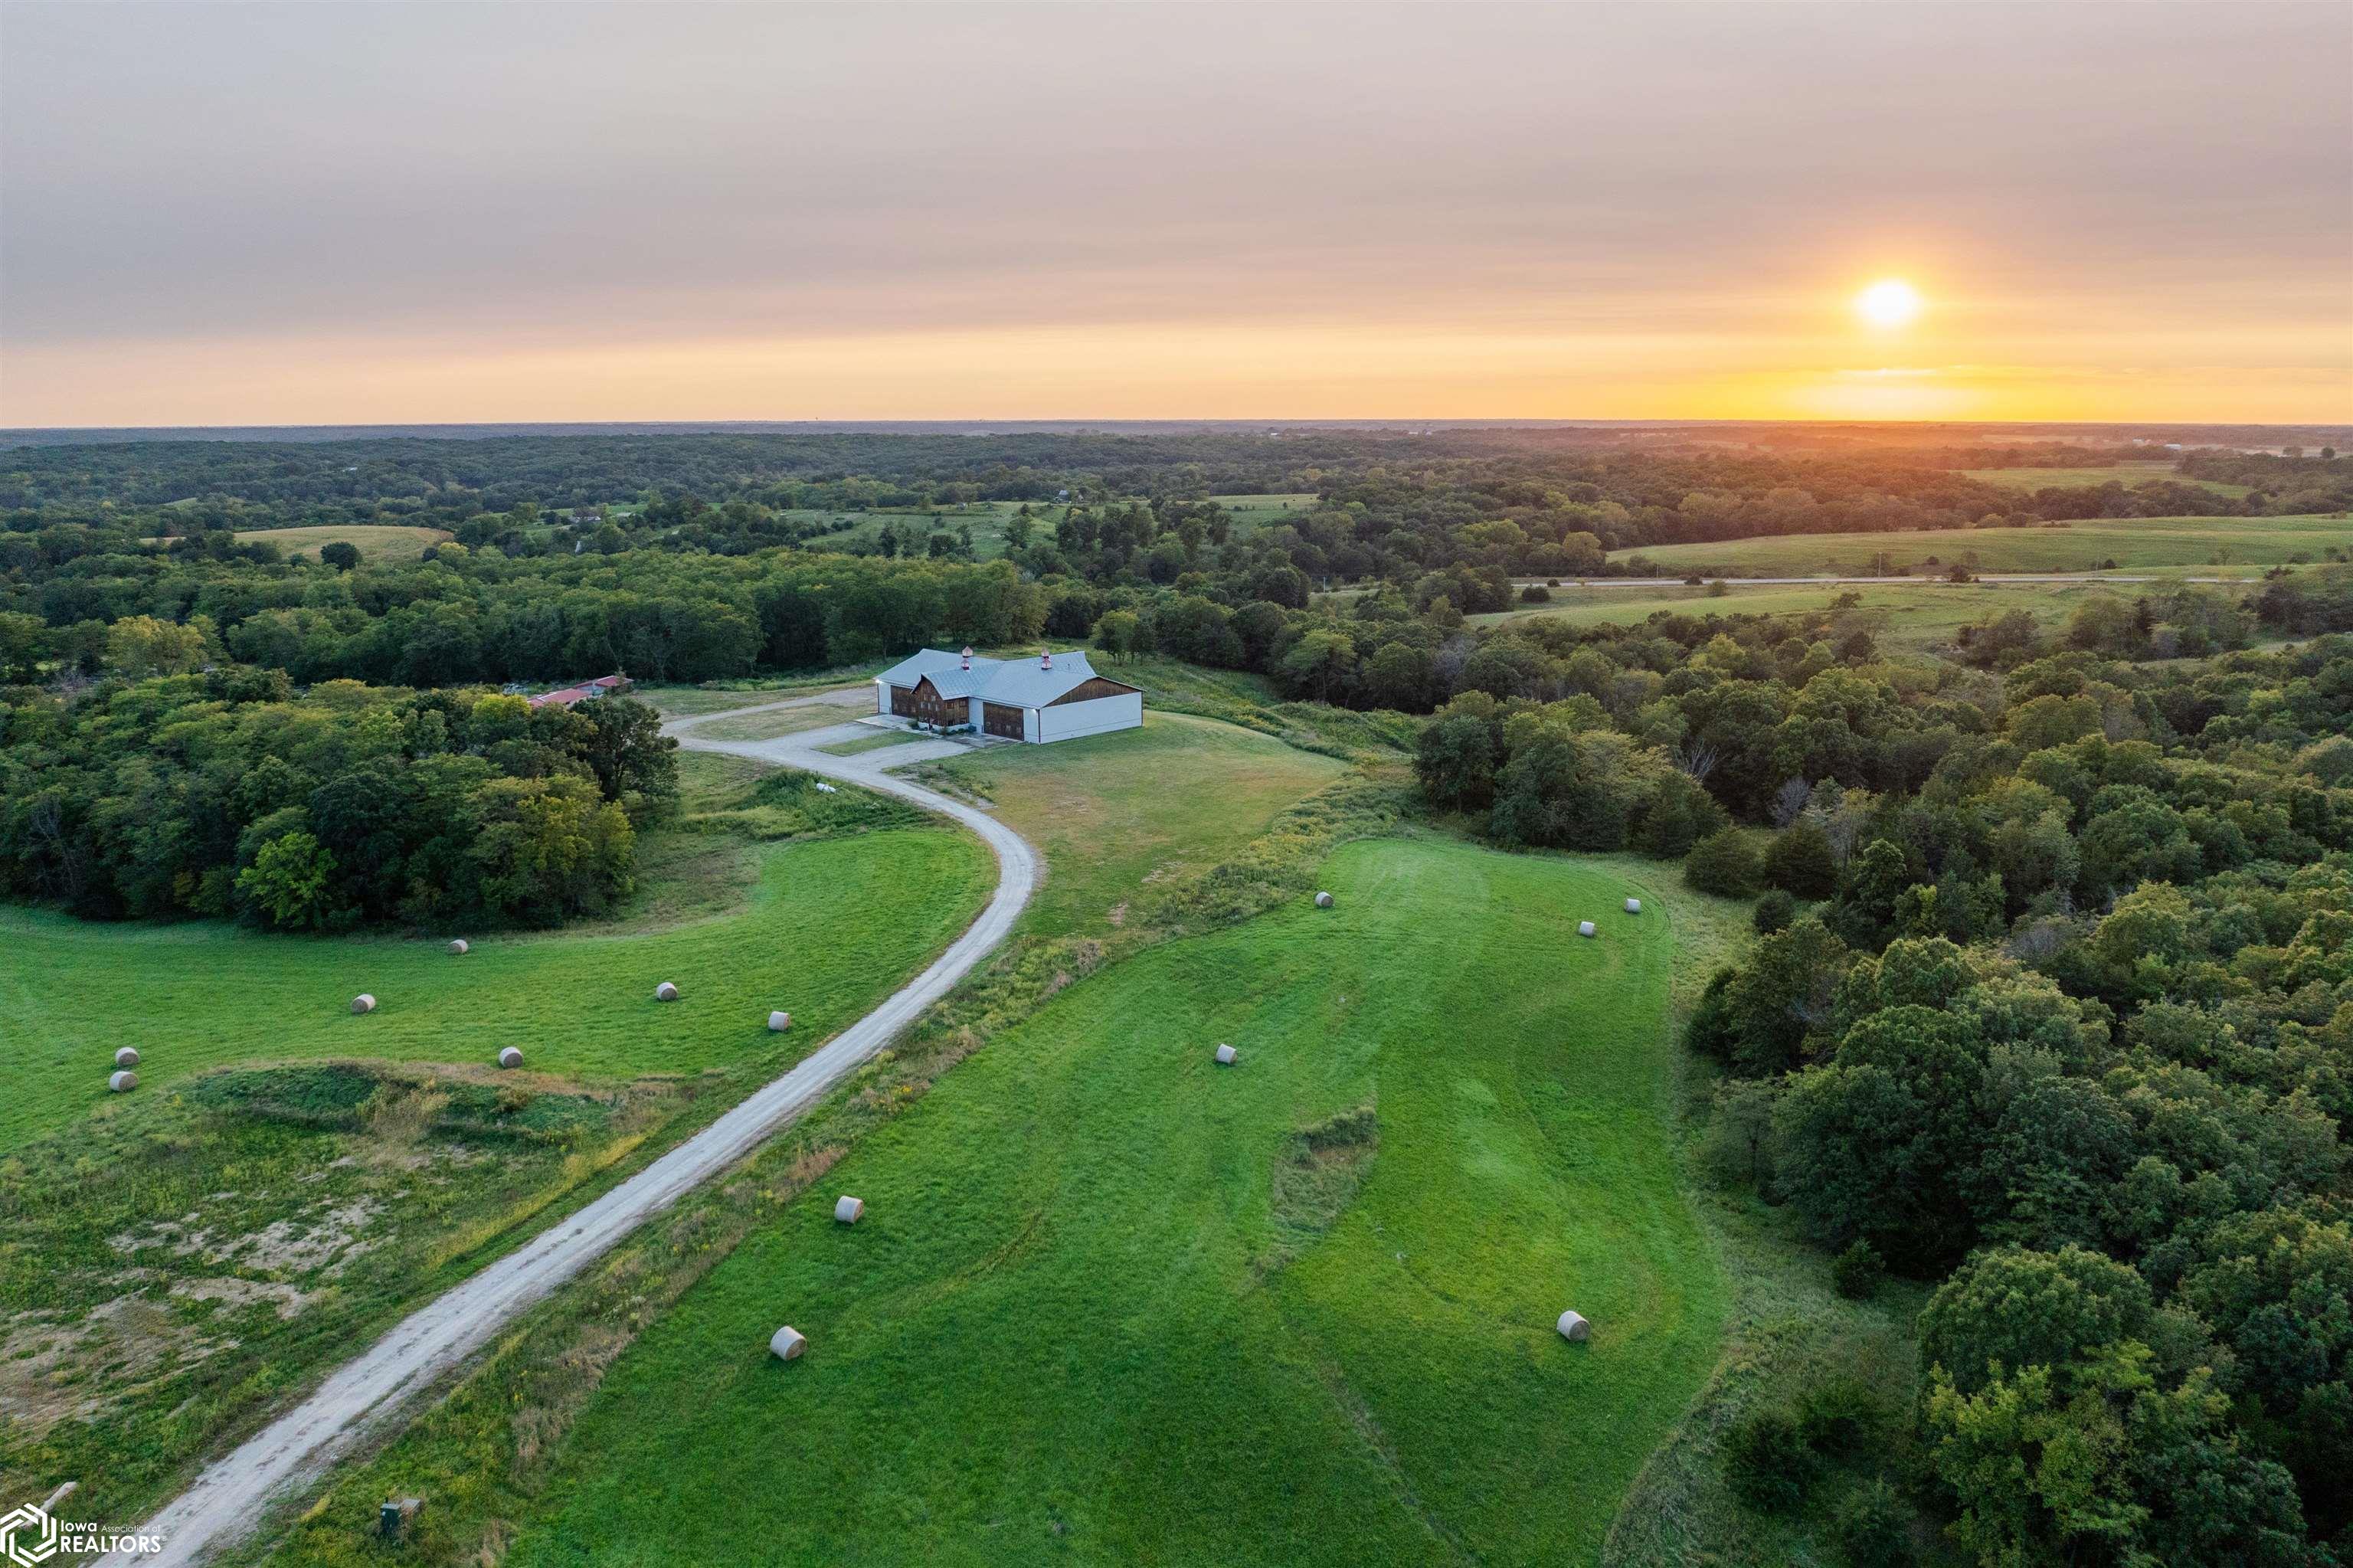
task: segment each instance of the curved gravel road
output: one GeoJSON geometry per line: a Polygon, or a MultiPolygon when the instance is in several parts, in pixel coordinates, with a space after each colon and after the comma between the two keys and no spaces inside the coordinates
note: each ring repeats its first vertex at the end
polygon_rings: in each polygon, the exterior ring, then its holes
{"type": "Polygon", "coordinates": [[[252,1529],[275,1494],[322,1467],[476,1351],[512,1319],[576,1275],[649,1217],[740,1161],[850,1071],[876,1054],[1003,940],[1035,890],[1038,863],[1031,846],[999,821],[972,807],[885,773],[882,769],[963,750],[952,742],[915,742],[849,758],[827,756],[815,747],[876,734],[872,728],[846,723],[762,742],[699,741],[691,732],[709,719],[795,706],[847,704],[839,693],[689,718],[664,726],[684,748],[732,754],[814,772],[901,798],[965,824],[989,844],[1001,866],[996,894],[972,926],[921,974],[825,1045],[636,1175],[404,1319],[323,1383],[309,1398],[202,1473],[191,1488],[140,1528],[160,1550],[110,1554],[105,1564],[189,1564],[252,1529]]]}

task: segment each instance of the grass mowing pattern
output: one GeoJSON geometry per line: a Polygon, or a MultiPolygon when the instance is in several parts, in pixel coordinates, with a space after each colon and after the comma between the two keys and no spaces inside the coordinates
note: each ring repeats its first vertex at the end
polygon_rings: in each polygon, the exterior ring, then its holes
{"type": "Polygon", "coordinates": [[[1611,868],[1435,841],[1347,845],[1326,866],[1337,909],[1293,906],[1231,930],[1163,945],[1071,986],[886,1125],[715,1269],[617,1363],[570,1438],[537,1519],[521,1519],[510,1563],[1035,1563],[1051,1552],[1098,1563],[1569,1563],[1593,1560],[1624,1487],[1712,1364],[1724,1294],[1707,1245],[1681,1198],[1662,1112],[1673,1054],[1663,1017],[1672,951],[1664,919],[1614,914],[1631,885],[1611,868]],[[1377,1107],[1377,1145],[1353,1202],[1287,1266],[1299,1230],[1275,1213],[1277,1177],[1310,1131],[1364,1104],[1377,1107]],[[766,1336],[784,1320],[811,1335],[810,1354],[788,1369],[767,1356],[766,1336]],[[1552,1319],[1572,1304],[1597,1324],[1591,1345],[1561,1342],[1552,1319]],[[871,1205],[856,1229],[832,1226],[830,1199],[846,1190],[871,1205]],[[1219,1039],[1242,1050],[1235,1070],[1210,1064],[1219,1039]],[[1603,921],[1601,942],[1573,936],[1582,916],[1603,921]]]}
{"type": "Polygon", "coordinates": [[[1791,535],[1652,546],[1613,552],[1611,560],[1622,563],[1638,556],[1664,571],[1715,571],[1759,577],[1868,574],[1876,570],[1883,552],[1894,567],[1922,567],[1932,557],[1946,566],[1963,561],[1980,572],[2088,572],[2113,559],[2118,569],[2211,565],[2220,552],[2228,566],[2282,564],[2300,554],[2318,561],[2328,548],[2353,546],[2353,520],[2332,516],[2158,518],[2074,523],[2053,526],[1791,535]]]}
{"type": "Polygon", "coordinates": [[[255,933],[223,925],[102,926],[23,907],[0,909],[0,1014],[10,1025],[0,1044],[0,1150],[60,1128],[82,1115],[114,1116],[195,1073],[228,1064],[341,1056],[487,1064],[503,1045],[519,1045],[531,1070],[595,1081],[733,1066],[775,1073],[855,1019],[963,928],[984,899],[994,868],[985,848],[964,834],[923,827],[757,851],[758,876],[741,912],[642,935],[485,935],[464,959],[447,955],[442,939],[316,938],[255,933]],[[114,1048],[127,1043],[142,1050],[137,1097],[110,1097],[104,1090],[114,1048]],[[764,1022],[772,1007],[795,1013],[792,1034],[769,1034],[764,1022]],[[362,991],[378,997],[378,1012],[353,1018],[347,1005],[362,991]],[[680,1002],[656,1004],[651,991],[663,979],[681,986],[680,1002]]]}
{"type": "Polygon", "coordinates": [[[1240,728],[1148,711],[1144,727],[1040,747],[990,748],[927,768],[924,779],[992,801],[1002,819],[1046,853],[1049,874],[1023,916],[1022,932],[1050,938],[1103,931],[1126,925],[1135,901],[1184,873],[1214,864],[1263,830],[1278,810],[1340,777],[1344,766],[1240,728]]]}

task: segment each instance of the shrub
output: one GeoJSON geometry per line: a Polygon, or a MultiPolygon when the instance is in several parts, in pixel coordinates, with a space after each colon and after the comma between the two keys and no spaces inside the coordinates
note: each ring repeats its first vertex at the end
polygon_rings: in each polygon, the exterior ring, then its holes
{"type": "Polygon", "coordinates": [[[1908,1520],[1911,1512],[1893,1487],[1883,1478],[1875,1478],[1855,1489],[1841,1502],[1831,1521],[1831,1539],[1839,1555],[1852,1568],[1906,1568],[1915,1560],[1908,1520]]]}
{"type": "Polygon", "coordinates": [[[1752,914],[1752,926],[1758,935],[1769,935],[1787,929],[1797,918],[1798,902],[1788,892],[1778,886],[1769,890],[1760,898],[1752,914]]]}
{"type": "Polygon", "coordinates": [[[1833,1287],[1841,1297],[1850,1299],[1865,1299],[1874,1294],[1885,1276],[1885,1266],[1881,1255],[1867,1241],[1858,1240],[1836,1256],[1832,1267],[1833,1287]]]}
{"type": "Polygon", "coordinates": [[[1813,1467],[1814,1458],[1794,1415],[1778,1409],[1755,1412],[1735,1424],[1727,1433],[1722,1455],[1726,1481],[1737,1497],[1747,1505],[1767,1511],[1792,1511],[1801,1504],[1813,1467]]]}
{"type": "Polygon", "coordinates": [[[1867,1453],[1888,1416],[1887,1406],[1869,1383],[1851,1373],[1836,1372],[1819,1379],[1807,1386],[1797,1405],[1797,1421],[1800,1435],[1810,1452],[1830,1459],[1850,1460],[1867,1453]]]}
{"type": "Polygon", "coordinates": [[[1533,604],[1547,602],[1553,598],[1548,588],[1544,585],[1531,584],[1524,588],[1519,596],[1522,602],[1533,604]]]}
{"type": "Polygon", "coordinates": [[[1805,899],[1828,898],[1837,890],[1838,869],[1832,848],[1823,831],[1809,822],[1799,822],[1776,834],[1761,859],[1764,883],[1805,899]]]}
{"type": "Polygon", "coordinates": [[[1733,897],[1749,897],[1757,893],[1760,876],[1760,858],[1749,836],[1738,828],[1726,828],[1700,840],[1687,854],[1683,874],[1686,884],[1698,891],[1733,897]]]}

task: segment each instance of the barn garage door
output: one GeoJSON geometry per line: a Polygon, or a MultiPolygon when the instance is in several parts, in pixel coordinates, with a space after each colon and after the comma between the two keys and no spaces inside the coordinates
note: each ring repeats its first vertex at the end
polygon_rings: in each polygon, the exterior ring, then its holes
{"type": "Polygon", "coordinates": [[[1018,740],[1025,739],[1023,710],[1017,706],[984,701],[984,730],[987,735],[1018,740]]]}

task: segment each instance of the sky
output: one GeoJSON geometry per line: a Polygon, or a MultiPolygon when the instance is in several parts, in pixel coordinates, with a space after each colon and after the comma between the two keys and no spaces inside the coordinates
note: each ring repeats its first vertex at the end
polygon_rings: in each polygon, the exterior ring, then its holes
{"type": "Polygon", "coordinates": [[[1318,5],[58,4],[0,2],[0,426],[744,418],[1838,418],[2343,422],[2353,403],[2353,5],[1318,5]],[[1911,283],[1923,306],[1907,324],[1874,325],[1853,301],[1887,278],[1911,283]]]}

